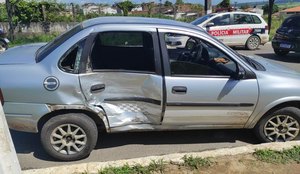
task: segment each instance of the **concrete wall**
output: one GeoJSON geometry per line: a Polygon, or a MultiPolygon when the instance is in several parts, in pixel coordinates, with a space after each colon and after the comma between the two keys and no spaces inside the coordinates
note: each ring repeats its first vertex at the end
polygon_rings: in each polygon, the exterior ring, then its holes
{"type": "MultiPolygon", "coordinates": [[[[25,34],[30,33],[43,33],[44,31],[43,27],[43,23],[32,23],[29,25],[19,25],[15,30],[15,32],[21,32],[25,34]]],[[[62,22],[58,23],[60,22],[56,23],[50,23],[49,27],[50,31],[50,32],[54,32],[59,33],[63,32],[71,28],[78,23],[75,22],[69,23],[62,22]]],[[[0,22],[0,28],[1,28],[6,32],[8,32],[9,26],[7,22],[0,22]]]]}

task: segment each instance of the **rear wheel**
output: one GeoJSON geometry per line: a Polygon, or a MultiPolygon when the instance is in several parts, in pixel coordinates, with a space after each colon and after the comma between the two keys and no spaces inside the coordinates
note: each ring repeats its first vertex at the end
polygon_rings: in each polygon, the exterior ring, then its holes
{"type": "Polygon", "coordinates": [[[293,140],[297,138],[299,134],[300,124],[300,111],[298,108],[292,107],[286,107],[273,112],[260,120],[258,124],[256,125],[255,130],[258,137],[259,138],[264,142],[282,142],[289,141],[293,140]]]}
{"type": "Polygon", "coordinates": [[[54,117],[48,120],[42,128],[41,135],[41,141],[44,148],[47,153],[51,156],[58,160],[67,161],[78,160],[88,156],[95,146],[97,141],[98,133],[97,127],[94,121],[90,118],[84,114],[76,113],[65,114],[54,117]]]}
{"type": "Polygon", "coordinates": [[[290,52],[285,50],[274,49],[275,54],[280,56],[284,56],[288,54],[290,52]]]}
{"type": "Polygon", "coordinates": [[[258,48],[261,42],[260,38],[258,36],[254,35],[253,35],[249,37],[246,43],[246,48],[250,50],[254,50],[258,48]]]}

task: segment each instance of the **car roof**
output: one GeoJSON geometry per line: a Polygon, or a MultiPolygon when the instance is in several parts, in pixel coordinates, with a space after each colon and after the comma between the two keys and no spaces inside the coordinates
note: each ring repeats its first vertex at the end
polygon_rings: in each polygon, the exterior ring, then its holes
{"type": "Polygon", "coordinates": [[[235,11],[233,12],[228,12],[214,13],[212,13],[216,15],[229,14],[246,14],[253,15],[262,16],[260,14],[252,12],[245,12],[239,11],[235,11]]]}
{"type": "Polygon", "coordinates": [[[82,26],[83,28],[87,28],[91,26],[102,24],[135,24],[154,25],[161,25],[168,26],[181,27],[193,29],[200,31],[204,31],[202,28],[195,26],[191,24],[177,21],[173,20],[165,19],[152,18],[140,17],[127,17],[117,16],[119,17],[113,16],[115,17],[100,17],[87,20],[82,22],[82,26]]]}

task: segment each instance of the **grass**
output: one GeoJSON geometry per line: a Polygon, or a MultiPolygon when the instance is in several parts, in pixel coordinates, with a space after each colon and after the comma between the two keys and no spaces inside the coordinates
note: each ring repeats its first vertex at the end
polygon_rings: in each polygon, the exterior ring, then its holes
{"type": "MultiPolygon", "coordinates": [[[[182,158],[183,162],[179,163],[166,162],[162,160],[152,161],[148,166],[143,166],[139,164],[132,166],[127,164],[123,166],[117,167],[110,166],[105,168],[98,171],[98,174],[152,174],[175,173],[178,171],[182,171],[182,173],[196,173],[207,169],[213,165],[217,166],[219,162],[217,158],[214,161],[210,158],[205,158],[189,156],[186,155],[182,158]]],[[[300,163],[300,146],[296,146],[292,148],[280,151],[276,151],[268,149],[258,150],[252,155],[259,161],[251,164],[257,164],[262,162],[275,164],[282,165],[289,163],[294,163],[292,162],[300,163]]],[[[92,174],[86,171],[80,174],[92,174]]],[[[238,158],[239,162],[243,162],[243,159],[239,159],[238,158]]]]}
{"type": "Polygon", "coordinates": [[[57,33],[51,33],[47,34],[25,34],[27,35],[21,34],[17,34],[15,35],[15,39],[9,43],[9,47],[14,47],[14,46],[26,44],[31,43],[44,42],[48,42],[52,40],[60,34],[57,33]]]}
{"type": "Polygon", "coordinates": [[[262,150],[257,150],[254,154],[254,155],[258,160],[269,163],[284,164],[295,161],[295,162],[300,163],[300,146],[295,146],[294,148],[286,150],[280,151],[276,151],[268,149],[262,150]]]}
{"type": "Polygon", "coordinates": [[[183,158],[184,161],[183,165],[189,167],[193,169],[199,169],[201,167],[207,167],[212,165],[214,163],[208,158],[202,158],[198,157],[188,156],[185,155],[183,158]]]}
{"type": "Polygon", "coordinates": [[[161,159],[162,160],[154,161],[154,160],[147,166],[138,165],[130,166],[128,164],[120,167],[108,167],[101,170],[99,170],[98,174],[143,174],[158,173],[164,173],[164,171],[166,163],[161,159]]]}

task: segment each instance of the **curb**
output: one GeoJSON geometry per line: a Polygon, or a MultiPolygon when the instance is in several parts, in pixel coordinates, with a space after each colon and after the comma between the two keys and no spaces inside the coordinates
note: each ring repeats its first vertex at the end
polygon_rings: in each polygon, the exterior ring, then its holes
{"type": "Polygon", "coordinates": [[[75,174],[88,172],[91,173],[98,173],[98,170],[106,167],[113,166],[117,167],[122,166],[126,164],[131,165],[129,166],[139,164],[143,166],[147,166],[154,160],[156,161],[162,159],[167,162],[179,163],[183,162],[182,158],[186,155],[188,156],[201,157],[203,158],[208,157],[216,157],[232,155],[249,154],[261,149],[268,149],[280,151],[284,149],[289,149],[295,146],[300,146],[300,141],[293,141],[289,142],[285,142],[267,143],[255,145],[248,145],[239,147],[231,148],[223,148],[219,149],[200,152],[186,153],[178,153],[159,156],[153,156],[138,158],[123,160],[112,161],[104,162],[95,162],[69,165],[53,167],[40,169],[36,169],[26,170],[22,171],[22,174],[75,174]]]}

